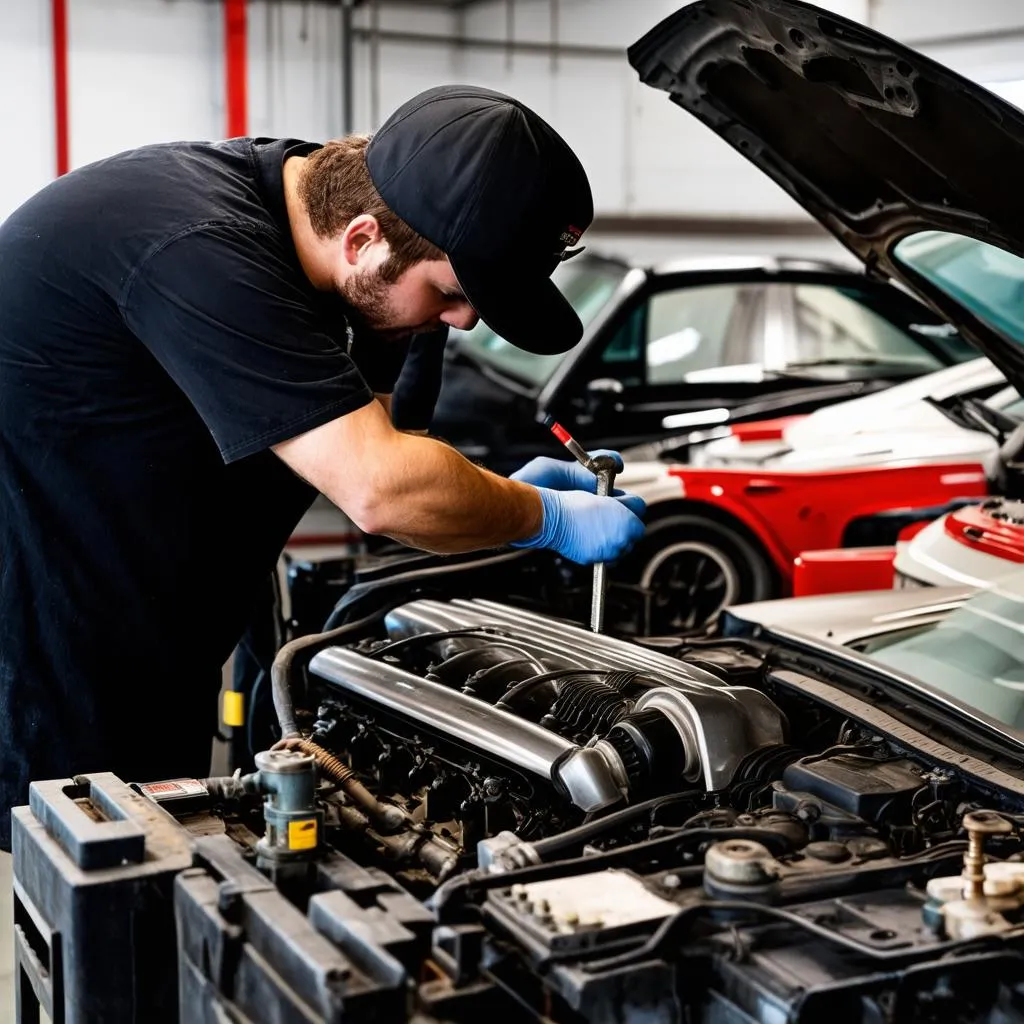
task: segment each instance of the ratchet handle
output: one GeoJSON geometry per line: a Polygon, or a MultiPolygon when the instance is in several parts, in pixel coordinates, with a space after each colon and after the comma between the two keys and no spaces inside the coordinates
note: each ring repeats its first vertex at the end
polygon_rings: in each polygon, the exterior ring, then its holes
{"type": "MultiPolygon", "coordinates": [[[[593,578],[591,612],[591,630],[599,634],[603,628],[607,574],[606,564],[602,562],[593,565],[593,578]]],[[[598,456],[591,459],[590,467],[596,476],[596,495],[607,496],[611,495],[617,470],[617,462],[608,456],[598,456]]]]}

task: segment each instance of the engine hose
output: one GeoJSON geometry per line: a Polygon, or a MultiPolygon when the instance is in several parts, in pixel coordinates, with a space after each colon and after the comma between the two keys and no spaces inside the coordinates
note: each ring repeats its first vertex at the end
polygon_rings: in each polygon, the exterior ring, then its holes
{"type": "Polygon", "coordinates": [[[406,815],[396,806],[382,803],[356,778],[354,772],[331,752],[310,740],[299,737],[288,737],[275,746],[279,749],[297,750],[312,756],[323,774],[339,785],[352,802],[378,823],[384,824],[391,828],[406,824],[406,815]]]}
{"type": "Polygon", "coordinates": [[[380,623],[381,613],[377,611],[358,620],[318,634],[312,634],[295,639],[281,647],[274,659],[271,670],[271,684],[273,703],[283,739],[300,736],[295,714],[292,693],[293,674],[297,669],[306,667],[316,653],[325,648],[340,642],[359,639],[380,623]]]}
{"type": "Polygon", "coordinates": [[[591,735],[604,735],[615,724],[633,710],[635,701],[623,696],[618,689],[604,680],[594,679],[590,680],[565,680],[542,723],[547,724],[547,718],[560,726],[591,735]]]}
{"type": "Polygon", "coordinates": [[[563,668],[525,679],[508,690],[494,706],[503,710],[516,711],[515,704],[542,684],[585,679],[594,679],[621,693],[632,683],[644,690],[658,685],[639,672],[628,670],[617,670],[574,668],[563,668]]]}
{"type": "MultiPolygon", "coordinates": [[[[681,943],[679,934],[696,916],[726,912],[742,912],[783,922],[809,933],[825,942],[878,962],[899,961],[908,956],[908,944],[890,948],[875,947],[822,925],[812,919],[784,908],[740,899],[699,901],[684,907],[666,919],[649,939],[632,950],[603,959],[587,961],[579,965],[586,974],[622,970],[660,955],[665,946],[678,949],[681,943]]],[[[1024,927],[1019,925],[996,935],[969,938],[949,941],[937,947],[936,952],[945,958],[980,945],[993,945],[1002,950],[1014,939],[1024,934],[1024,927]]]]}
{"type": "Polygon", "coordinates": [[[626,825],[649,814],[652,820],[661,807],[703,798],[703,791],[694,790],[658,796],[608,814],[558,834],[530,843],[533,851],[542,861],[550,861],[599,837],[610,830],[626,825]]]}
{"type": "MultiPolygon", "coordinates": [[[[458,909],[494,888],[507,888],[514,884],[548,880],[622,867],[641,871],[638,865],[652,861],[673,863],[688,845],[696,848],[703,844],[735,839],[756,841],[767,847],[772,855],[778,857],[794,851],[795,845],[785,836],[767,829],[739,828],[691,829],[594,854],[546,863],[499,873],[482,871],[465,873],[450,879],[436,890],[428,902],[442,924],[458,914],[458,909]]],[[[676,873],[688,880],[703,877],[704,868],[701,864],[679,869],[676,873]]]]}
{"type": "Polygon", "coordinates": [[[551,671],[525,679],[508,690],[494,706],[502,710],[515,712],[514,704],[525,694],[548,682],[573,678],[592,678],[601,679],[608,674],[606,670],[570,668],[565,668],[551,671]]]}
{"type": "Polygon", "coordinates": [[[396,650],[416,645],[428,645],[448,639],[462,637],[490,639],[487,648],[499,647],[515,651],[524,659],[530,662],[538,672],[546,672],[545,666],[536,657],[510,641],[515,639],[509,633],[497,627],[487,626],[474,626],[463,628],[416,634],[393,641],[368,655],[372,659],[377,660],[393,654],[396,650]]]}

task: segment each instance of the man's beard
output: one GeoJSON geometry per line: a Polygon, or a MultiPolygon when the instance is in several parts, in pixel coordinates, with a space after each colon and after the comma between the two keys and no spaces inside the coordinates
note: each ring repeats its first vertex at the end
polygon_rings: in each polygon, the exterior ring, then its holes
{"type": "Polygon", "coordinates": [[[350,308],[354,326],[388,340],[403,340],[426,329],[430,325],[396,326],[397,315],[390,300],[390,283],[382,275],[379,268],[372,271],[355,274],[342,284],[340,291],[342,296],[350,308]]]}

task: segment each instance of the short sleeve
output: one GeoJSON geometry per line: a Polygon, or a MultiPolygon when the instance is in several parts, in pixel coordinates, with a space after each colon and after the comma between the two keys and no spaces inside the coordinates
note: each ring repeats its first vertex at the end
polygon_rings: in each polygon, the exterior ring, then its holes
{"type": "Polygon", "coordinates": [[[407,358],[396,383],[392,403],[392,416],[396,427],[403,430],[426,430],[430,427],[442,382],[445,345],[448,337],[448,327],[440,330],[417,336],[413,339],[407,358]]]}
{"type": "Polygon", "coordinates": [[[249,222],[234,224],[205,224],[177,235],[148,256],[127,281],[121,300],[121,311],[130,330],[142,341],[189,399],[211,433],[225,462],[238,460],[369,404],[374,395],[345,348],[345,323],[327,323],[318,311],[317,295],[276,231],[265,225],[249,222]]]}

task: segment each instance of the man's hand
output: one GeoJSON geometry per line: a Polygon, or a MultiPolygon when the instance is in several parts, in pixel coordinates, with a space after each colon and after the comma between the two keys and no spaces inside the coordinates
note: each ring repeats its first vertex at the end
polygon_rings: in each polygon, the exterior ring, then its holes
{"type": "MultiPolygon", "coordinates": [[[[546,457],[536,457],[508,478],[513,480],[559,491],[577,490],[596,492],[597,476],[575,460],[568,461],[546,457]]],[[[611,450],[595,450],[587,453],[592,457],[605,456],[612,458],[616,464],[615,472],[620,473],[623,468],[623,461],[619,453],[611,450]]],[[[617,495],[625,494],[620,489],[613,493],[617,495]]]]}
{"type": "Polygon", "coordinates": [[[640,518],[646,505],[638,496],[603,497],[577,490],[560,491],[538,487],[544,512],[540,532],[526,540],[513,543],[513,547],[548,548],[579,564],[613,561],[625,554],[642,535],[646,526],[640,518]]]}

